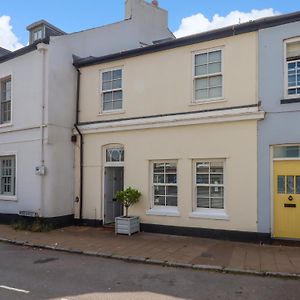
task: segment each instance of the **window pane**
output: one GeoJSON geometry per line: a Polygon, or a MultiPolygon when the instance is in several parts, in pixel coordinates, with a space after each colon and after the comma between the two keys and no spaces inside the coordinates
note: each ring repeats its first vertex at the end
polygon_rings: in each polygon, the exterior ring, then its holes
{"type": "Polygon", "coordinates": [[[116,70],[114,70],[113,73],[113,79],[118,79],[122,78],[122,70],[120,69],[116,70]]]}
{"type": "Polygon", "coordinates": [[[208,79],[206,78],[199,78],[195,80],[195,88],[196,90],[203,89],[207,88],[208,86],[208,79]]]}
{"type": "Polygon", "coordinates": [[[109,162],[120,162],[124,161],[124,149],[120,148],[111,148],[106,150],[106,161],[109,162]]]}
{"type": "Polygon", "coordinates": [[[209,198],[199,197],[197,197],[197,207],[200,208],[209,208],[209,198]]]}
{"type": "Polygon", "coordinates": [[[113,108],[113,103],[111,102],[104,102],[103,105],[103,110],[105,111],[114,109],[113,108]]]}
{"type": "Polygon", "coordinates": [[[288,63],[288,70],[292,70],[296,68],[296,63],[294,62],[290,63],[288,63]]]}
{"type": "Polygon", "coordinates": [[[177,178],[176,174],[167,174],[166,177],[166,183],[170,183],[175,184],[177,183],[177,178]]]}
{"type": "Polygon", "coordinates": [[[196,90],[195,93],[195,99],[198,100],[204,99],[208,99],[208,89],[205,89],[201,90],[196,90]]]}
{"type": "Polygon", "coordinates": [[[122,100],[117,100],[119,101],[114,101],[113,104],[113,109],[122,109],[122,100]]]}
{"type": "Polygon", "coordinates": [[[212,63],[208,65],[208,74],[218,73],[221,72],[221,63],[212,63]]]}
{"type": "Polygon", "coordinates": [[[162,174],[154,174],[153,177],[153,182],[156,183],[164,183],[164,175],[162,174]]]}
{"type": "Polygon", "coordinates": [[[274,157],[277,158],[284,158],[288,157],[292,158],[293,157],[297,158],[300,157],[300,146],[281,146],[279,147],[275,147],[274,150],[274,157]]]}
{"type": "Polygon", "coordinates": [[[154,186],[154,195],[165,195],[166,193],[166,187],[164,186],[154,186]]]}
{"type": "Polygon", "coordinates": [[[216,173],[220,174],[221,173],[222,175],[223,171],[223,163],[221,162],[212,162],[211,165],[211,173],[216,173]]]}
{"type": "Polygon", "coordinates": [[[224,188],[219,186],[211,186],[210,189],[210,196],[213,197],[223,198],[224,194],[224,188]]]}
{"type": "Polygon", "coordinates": [[[212,198],[211,201],[211,208],[218,209],[223,209],[224,207],[224,203],[223,198],[212,198]]]}
{"type": "Polygon", "coordinates": [[[211,182],[209,183],[214,184],[223,184],[223,175],[211,175],[210,180],[211,178],[211,182]]]}
{"type": "Polygon", "coordinates": [[[122,83],[121,79],[116,79],[118,80],[114,80],[112,83],[112,89],[117,89],[122,87],[122,83]]]}
{"type": "Polygon", "coordinates": [[[209,80],[209,87],[218,87],[222,86],[222,76],[212,76],[214,77],[210,77],[209,80]]]}
{"type": "Polygon", "coordinates": [[[172,163],[166,163],[165,165],[165,169],[166,173],[174,173],[172,174],[176,173],[176,164],[172,163]]]}
{"type": "Polygon", "coordinates": [[[296,86],[296,75],[289,75],[288,78],[288,86],[291,87],[296,86]]]}
{"type": "Polygon", "coordinates": [[[209,198],[209,187],[205,186],[198,186],[197,189],[197,197],[202,197],[209,198]]]}
{"type": "Polygon", "coordinates": [[[154,201],[154,205],[166,206],[165,205],[165,196],[155,196],[154,201]]]}
{"type": "Polygon", "coordinates": [[[277,193],[281,194],[285,194],[285,176],[278,176],[277,181],[277,193]]]}
{"type": "Polygon", "coordinates": [[[113,94],[113,99],[116,100],[122,100],[122,91],[114,91],[113,94]]]}
{"type": "Polygon", "coordinates": [[[171,196],[176,195],[177,195],[177,186],[167,186],[166,189],[166,195],[170,195],[168,196],[173,195],[171,196]]]}
{"type": "Polygon", "coordinates": [[[220,62],[221,60],[221,52],[219,49],[218,51],[210,52],[209,55],[209,62],[220,62]]]}
{"type": "Polygon", "coordinates": [[[198,65],[202,65],[207,64],[207,55],[208,54],[205,53],[201,54],[195,55],[195,63],[196,67],[198,65]]]}
{"type": "Polygon", "coordinates": [[[208,184],[209,182],[209,175],[207,174],[208,175],[204,174],[197,174],[196,177],[196,183],[199,184],[208,184]]]}
{"type": "Polygon", "coordinates": [[[106,102],[111,102],[112,100],[112,92],[105,92],[107,93],[103,93],[103,101],[106,102]]]}
{"type": "Polygon", "coordinates": [[[103,91],[107,90],[111,90],[112,88],[112,82],[110,81],[106,82],[103,82],[102,85],[102,89],[103,91]]]}
{"type": "Polygon", "coordinates": [[[169,196],[167,197],[166,198],[166,205],[169,206],[177,206],[177,197],[175,196],[169,196]]]}
{"type": "Polygon", "coordinates": [[[294,194],[294,176],[287,176],[287,194],[294,194]]]}
{"type": "Polygon", "coordinates": [[[209,173],[209,163],[205,162],[200,162],[202,163],[197,163],[196,165],[197,173],[209,173]]]}
{"type": "Polygon", "coordinates": [[[296,194],[300,194],[300,176],[296,176],[296,194]]]}
{"type": "Polygon", "coordinates": [[[289,89],[288,92],[289,95],[295,95],[297,91],[296,89],[289,89]]]}
{"type": "Polygon", "coordinates": [[[204,66],[196,66],[195,69],[195,76],[207,75],[208,72],[207,65],[202,65],[204,66]]]}
{"type": "Polygon", "coordinates": [[[222,88],[220,87],[215,87],[217,88],[213,88],[209,89],[209,98],[217,98],[222,96],[222,88]]]}
{"type": "Polygon", "coordinates": [[[164,173],[164,163],[154,163],[153,167],[154,169],[154,173],[164,173]]]}
{"type": "Polygon", "coordinates": [[[105,81],[111,81],[112,79],[112,72],[110,71],[106,72],[103,72],[102,75],[102,80],[105,81]]]}

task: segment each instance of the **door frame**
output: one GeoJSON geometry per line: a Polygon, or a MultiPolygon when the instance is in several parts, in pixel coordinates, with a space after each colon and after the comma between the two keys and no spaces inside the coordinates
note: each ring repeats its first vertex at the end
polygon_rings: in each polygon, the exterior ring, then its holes
{"type": "Polygon", "coordinates": [[[118,148],[122,148],[125,152],[123,144],[114,143],[112,144],[108,144],[103,146],[102,149],[102,159],[103,165],[101,173],[102,173],[102,177],[101,184],[102,188],[101,195],[101,199],[100,203],[101,207],[101,215],[103,224],[105,224],[105,171],[106,167],[122,167],[123,169],[123,186],[124,184],[124,177],[125,172],[124,161],[114,162],[107,162],[106,159],[106,150],[109,149],[118,148]]]}
{"type": "MultiPolygon", "coordinates": [[[[274,236],[274,162],[277,161],[299,161],[300,157],[282,158],[274,158],[274,148],[280,146],[300,146],[300,144],[298,143],[292,143],[288,144],[278,144],[270,145],[270,192],[271,214],[270,218],[271,222],[271,238],[277,239],[274,236]]],[[[279,238],[282,239],[284,238],[279,238]]]]}

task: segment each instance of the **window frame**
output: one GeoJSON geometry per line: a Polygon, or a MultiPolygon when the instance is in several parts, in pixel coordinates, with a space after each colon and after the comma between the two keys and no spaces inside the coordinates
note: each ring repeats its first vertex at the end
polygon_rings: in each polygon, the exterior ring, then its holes
{"type": "Polygon", "coordinates": [[[39,27],[41,28],[38,28],[32,31],[32,42],[35,42],[39,40],[43,39],[44,32],[44,28],[43,27],[39,27]],[[39,32],[41,32],[41,37],[37,38],[35,38],[35,35],[39,32]]]}
{"type": "MultiPolygon", "coordinates": [[[[0,78],[0,128],[12,125],[12,121],[13,101],[13,84],[12,75],[10,74],[5,76],[4,76],[0,78]],[[3,122],[2,119],[2,82],[7,81],[10,80],[11,88],[10,86],[11,91],[10,92],[10,120],[6,122],[3,122]]],[[[9,102],[9,101],[5,101],[8,102],[9,102]]]]}
{"type": "Polygon", "coordinates": [[[1,152],[0,155],[0,201],[17,201],[17,195],[18,177],[17,173],[18,167],[17,153],[15,152],[1,152]],[[2,194],[2,160],[6,157],[13,157],[14,159],[14,194],[2,194]]]}
{"type": "MultiPolygon", "coordinates": [[[[192,179],[193,191],[193,203],[192,212],[189,217],[203,218],[210,219],[229,220],[229,217],[226,211],[227,211],[226,198],[226,177],[227,179],[226,170],[227,170],[226,165],[226,159],[224,158],[218,158],[214,159],[196,159],[192,161],[193,167],[193,175],[192,179]],[[197,179],[197,163],[203,163],[205,162],[213,163],[215,162],[220,163],[220,161],[223,165],[223,185],[219,185],[223,187],[223,208],[217,209],[219,208],[203,208],[197,207],[197,187],[199,186],[196,181],[197,179]]],[[[212,186],[209,184],[207,184],[208,187],[212,186]]]]}
{"type": "MultiPolygon", "coordinates": [[[[165,160],[154,160],[150,161],[150,186],[151,194],[150,192],[151,197],[150,206],[150,210],[155,211],[155,210],[160,211],[168,211],[173,212],[177,214],[178,210],[179,199],[178,194],[179,196],[178,190],[179,192],[178,175],[178,161],[176,160],[171,160],[167,159],[165,160]],[[168,163],[172,163],[176,165],[176,184],[164,183],[154,183],[153,176],[154,178],[154,164],[156,163],[164,163],[164,164],[168,163]],[[154,200],[155,194],[155,190],[154,186],[156,185],[161,186],[176,186],[177,188],[177,205],[175,206],[159,205],[155,205],[154,200]]],[[[167,173],[163,173],[164,175],[167,173]]]]}
{"type": "Polygon", "coordinates": [[[224,96],[224,46],[220,46],[220,47],[204,49],[202,50],[194,51],[192,54],[192,104],[204,104],[217,102],[222,101],[224,101],[225,97],[224,96]],[[222,85],[221,90],[221,96],[219,97],[208,98],[202,99],[196,99],[195,94],[195,85],[196,79],[201,78],[207,78],[215,76],[218,76],[221,75],[221,81],[222,85]],[[195,66],[196,68],[195,60],[196,56],[202,54],[207,54],[212,52],[216,52],[217,51],[221,51],[221,72],[210,74],[204,75],[200,75],[196,76],[195,73],[195,66]]]}
{"type": "MultiPolygon", "coordinates": [[[[285,99],[289,99],[300,98],[300,92],[299,94],[289,95],[288,92],[289,88],[288,83],[288,64],[292,62],[295,62],[300,61],[300,58],[295,60],[292,60],[288,61],[287,58],[287,48],[288,44],[294,43],[296,42],[300,42],[300,37],[292,37],[294,38],[290,38],[284,41],[283,45],[284,47],[284,56],[283,60],[284,66],[284,97],[285,99]]],[[[300,88],[300,86],[298,86],[299,90],[300,88]]],[[[297,89],[297,87],[295,88],[297,89]]]]}
{"type": "Polygon", "coordinates": [[[124,67],[123,65],[121,66],[117,66],[103,69],[99,70],[99,76],[100,98],[99,102],[100,104],[99,115],[112,114],[116,114],[124,112],[124,67]],[[122,91],[122,107],[117,109],[104,110],[103,107],[103,96],[105,92],[114,91],[118,91],[118,90],[122,91]],[[108,72],[112,72],[117,70],[121,70],[122,71],[121,84],[121,88],[117,89],[113,89],[104,91],[103,88],[102,83],[103,85],[103,73],[108,72]]]}

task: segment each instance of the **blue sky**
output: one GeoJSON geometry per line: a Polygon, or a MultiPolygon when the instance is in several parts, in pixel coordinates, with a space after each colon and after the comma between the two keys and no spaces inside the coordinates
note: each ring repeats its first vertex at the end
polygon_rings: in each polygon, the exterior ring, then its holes
{"type": "MultiPolygon", "coordinates": [[[[6,15],[11,17],[10,23],[13,27],[13,32],[19,39],[22,44],[27,44],[28,35],[26,29],[27,25],[39,19],[45,19],[67,32],[71,32],[98,26],[122,20],[124,15],[124,0],[46,0],[42,1],[38,0],[28,0],[24,1],[18,0],[10,0],[8,1],[1,1],[0,12],[0,16],[6,15]]],[[[172,31],[176,31],[181,23],[182,18],[201,13],[209,19],[215,14],[224,16],[232,11],[237,10],[244,12],[248,12],[252,9],[257,9],[272,8],[276,11],[284,13],[300,10],[300,0],[259,0],[241,0],[237,1],[227,0],[211,0],[207,1],[201,0],[160,0],[159,5],[169,11],[169,26],[172,31]]]]}

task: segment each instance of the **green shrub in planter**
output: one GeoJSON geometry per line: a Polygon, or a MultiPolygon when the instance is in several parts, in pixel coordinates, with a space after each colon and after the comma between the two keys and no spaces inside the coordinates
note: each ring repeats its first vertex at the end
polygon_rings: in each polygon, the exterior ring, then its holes
{"type": "Polygon", "coordinates": [[[128,211],[129,207],[138,202],[140,197],[141,197],[141,193],[137,190],[130,187],[129,187],[125,189],[125,190],[117,192],[116,197],[117,201],[118,201],[123,204],[123,205],[125,208],[125,217],[128,217],[128,211]]]}

